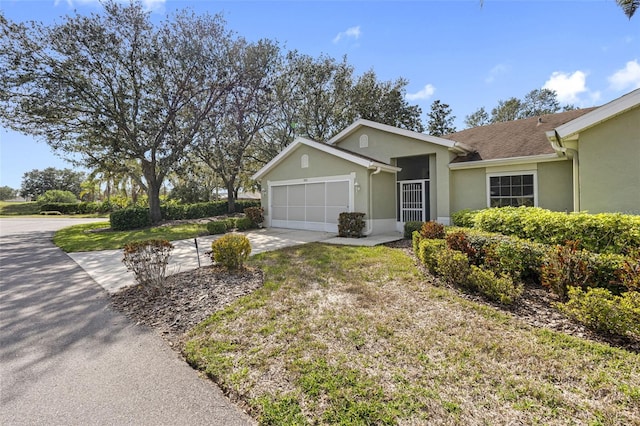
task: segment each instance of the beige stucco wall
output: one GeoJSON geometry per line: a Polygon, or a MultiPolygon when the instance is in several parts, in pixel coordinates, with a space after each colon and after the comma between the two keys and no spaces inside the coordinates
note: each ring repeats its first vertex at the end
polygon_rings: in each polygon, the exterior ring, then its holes
{"type": "Polygon", "coordinates": [[[573,211],[573,172],[572,161],[559,161],[539,163],[537,167],[538,189],[538,206],[547,209],[555,211],[573,211]]]}
{"type": "Polygon", "coordinates": [[[606,212],[618,212],[634,214],[640,214],[640,106],[632,110],[604,122],[579,134],[578,146],[580,165],[580,209],[593,213],[606,212]]]}
{"type": "Polygon", "coordinates": [[[475,169],[451,170],[451,213],[466,209],[476,210],[485,208],[487,204],[486,185],[486,168],[477,168],[475,169]]]}
{"type": "Polygon", "coordinates": [[[539,207],[556,211],[571,211],[573,206],[572,189],[572,162],[565,160],[548,162],[532,163],[526,164],[451,170],[451,199],[452,213],[465,209],[482,209],[487,207],[487,174],[510,173],[516,174],[530,172],[535,172],[537,176],[537,201],[539,207]]]}
{"type": "MultiPolygon", "coordinates": [[[[450,218],[449,174],[448,164],[455,156],[449,152],[447,147],[423,141],[385,132],[367,127],[362,127],[340,141],[336,146],[385,163],[390,163],[392,158],[422,155],[434,155],[435,160],[432,161],[430,168],[431,192],[432,196],[431,205],[431,219],[444,218],[450,218]],[[360,149],[360,137],[365,133],[368,137],[368,147],[360,149]]],[[[388,202],[395,201],[395,196],[388,202]]]]}

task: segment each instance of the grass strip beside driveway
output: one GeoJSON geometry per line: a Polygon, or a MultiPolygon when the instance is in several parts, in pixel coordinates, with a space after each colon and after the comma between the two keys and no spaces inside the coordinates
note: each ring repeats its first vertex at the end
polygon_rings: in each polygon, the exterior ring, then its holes
{"type": "Polygon", "coordinates": [[[73,252],[118,249],[123,248],[125,244],[134,241],[150,239],[165,239],[170,241],[193,238],[208,233],[204,224],[185,224],[170,226],[164,226],[126,231],[103,230],[110,227],[109,222],[98,222],[73,226],[57,231],[52,241],[65,252],[73,252]]]}
{"type": "Polygon", "coordinates": [[[255,256],[249,263],[264,270],[265,286],[210,317],[192,331],[184,350],[188,361],[222,386],[229,395],[246,403],[254,417],[264,424],[592,424],[627,425],[640,423],[640,356],[620,349],[542,329],[533,328],[492,307],[462,298],[452,289],[436,286],[418,272],[411,257],[402,251],[385,247],[341,247],[319,244],[310,244],[255,256]]]}

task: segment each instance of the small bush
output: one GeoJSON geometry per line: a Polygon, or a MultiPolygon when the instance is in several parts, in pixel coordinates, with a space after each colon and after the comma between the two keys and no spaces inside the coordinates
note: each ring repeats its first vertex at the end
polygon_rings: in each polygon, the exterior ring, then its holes
{"type": "Polygon", "coordinates": [[[209,221],[206,226],[208,231],[210,235],[222,234],[226,233],[227,229],[227,224],[223,221],[209,221]]]}
{"type": "Polygon", "coordinates": [[[458,231],[447,234],[445,238],[448,248],[464,253],[472,264],[479,265],[480,261],[478,255],[478,251],[472,246],[468,240],[465,232],[461,231],[458,231]]]}
{"type": "Polygon", "coordinates": [[[124,253],[123,262],[129,271],[133,271],[137,282],[144,287],[152,291],[158,291],[162,285],[165,277],[166,269],[173,246],[169,241],[165,240],[151,239],[152,240],[139,241],[126,244],[124,248],[124,253]]]}
{"type": "Polygon", "coordinates": [[[548,250],[547,246],[532,242],[515,238],[501,238],[493,241],[486,250],[485,260],[484,265],[498,274],[508,274],[514,281],[522,281],[526,279],[530,279],[535,282],[539,282],[540,269],[544,261],[548,250]]]}
{"type": "Polygon", "coordinates": [[[453,225],[461,227],[470,228],[474,227],[474,222],[475,214],[478,212],[467,209],[452,213],[451,217],[453,225]]]}
{"type": "Polygon", "coordinates": [[[248,258],[251,252],[251,246],[249,240],[246,236],[238,234],[227,234],[214,241],[212,244],[212,260],[216,263],[221,265],[229,269],[234,270],[242,268],[245,262],[248,258]]]}
{"type": "Polygon", "coordinates": [[[339,214],[338,221],[338,233],[340,237],[355,238],[362,237],[364,228],[365,228],[365,223],[364,219],[365,213],[357,212],[343,212],[339,214]]]}
{"type": "Polygon", "coordinates": [[[73,193],[69,191],[59,190],[49,190],[37,198],[37,204],[60,203],[77,203],[79,202],[77,198],[73,193]]]}
{"type": "Polygon", "coordinates": [[[446,248],[443,250],[439,250],[435,255],[435,260],[436,264],[434,269],[438,276],[442,278],[447,284],[455,285],[466,286],[470,269],[468,257],[463,253],[459,251],[446,248]]]}
{"type": "Polygon", "coordinates": [[[640,292],[630,291],[618,296],[614,295],[606,289],[600,288],[589,288],[586,292],[578,287],[569,287],[568,292],[568,302],[559,305],[560,309],[578,321],[595,330],[640,339],[640,292]]]}
{"type": "Polygon", "coordinates": [[[412,234],[412,245],[413,253],[417,256],[418,256],[419,244],[422,240],[423,239],[418,231],[414,231],[412,234]]]}
{"type": "Polygon", "coordinates": [[[424,223],[420,229],[420,233],[423,238],[430,239],[445,239],[445,229],[444,225],[434,221],[429,221],[424,223]]]}
{"type": "Polygon", "coordinates": [[[492,271],[483,269],[472,264],[468,279],[469,286],[477,290],[488,298],[506,305],[511,305],[523,294],[523,286],[519,283],[514,283],[513,279],[509,275],[505,274],[498,276],[492,271]]]}
{"type": "Polygon", "coordinates": [[[227,232],[236,228],[236,218],[232,217],[229,217],[222,220],[222,222],[224,222],[226,226],[227,232]]]}
{"type": "Polygon", "coordinates": [[[110,214],[110,220],[111,228],[118,231],[125,230],[137,229],[151,226],[151,219],[149,213],[149,209],[145,208],[141,208],[133,207],[115,211],[110,214]]]}
{"type": "Polygon", "coordinates": [[[259,227],[264,221],[264,209],[261,207],[248,207],[244,209],[245,215],[250,219],[255,227],[259,227]]]}
{"type": "Polygon", "coordinates": [[[404,227],[404,238],[407,239],[413,238],[412,237],[414,231],[419,231],[424,223],[425,222],[419,221],[408,221],[410,222],[405,222],[404,227]]]}
{"type": "Polygon", "coordinates": [[[564,301],[567,299],[568,291],[568,287],[573,286],[582,287],[587,285],[591,274],[589,266],[588,257],[581,251],[577,251],[577,244],[574,242],[569,242],[563,246],[557,246],[555,250],[551,252],[542,268],[541,275],[541,284],[549,288],[564,301]]]}
{"type": "Polygon", "coordinates": [[[433,274],[436,272],[437,260],[437,253],[446,249],[446,242],[442,239],[424,239],[420,240],[416,254],[421,263],[433,274]]]}
{"type": "Polygon", "coordinates": [[[616,272],[618,279],[623,286],[630,291],[640,291],[640,250],[637,250],[624,259],[620,267],[616,272]]]}
{"type": "Polygon", "coordinates": [[[253,221],[249,218],[245,216],[246,217],[241,217],[236,219],[235,222],[235,226],[238,231],[243,231],[248,230],[254,228],[254,226],[253,221]]]}

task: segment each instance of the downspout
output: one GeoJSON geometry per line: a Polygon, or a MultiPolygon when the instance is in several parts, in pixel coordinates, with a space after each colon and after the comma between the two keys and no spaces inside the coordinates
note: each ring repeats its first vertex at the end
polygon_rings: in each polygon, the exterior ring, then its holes
{"type": "Polygon", "coordinates": [[[560,138],[556,131],[555,134],[555,139],[551,141],[553,149],[557,152],[562,152],[566,156],[572,159],[573,163],[572,171],[573,173],[573,212],[580,212],[580,207],[579,164],[579,155],[577,150],[570,148],[563,147],[559,144],[560,138]]]}
{"type": "Polygon", "coordinates": [[[369,175],[369,186],[367,191],[368,193],[368,205],[369,203],[368,209],[369,219],[367,225],[367,229],[364,234],[366,236],[370,235],[373,231],[373,190],[372,192],[373,184],[373,176],[381,172],[381,168],[377,166],[376,170],[369,175]]]}

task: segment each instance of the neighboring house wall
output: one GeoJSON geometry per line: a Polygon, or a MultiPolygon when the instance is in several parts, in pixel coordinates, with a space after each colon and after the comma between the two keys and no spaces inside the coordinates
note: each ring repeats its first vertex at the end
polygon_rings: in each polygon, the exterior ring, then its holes
{"type": "Polygon", "coordinates": [[[366,127],[357,130],[337,143],[337,147],[386,163],[393,163],[393,158],[433,154],[436,160],[432,160],[430,169],[431,193],[433,197],[431,204],[431,218],[447,223],[450,216],[449,171],[448,164],[455,157],[446,147],[406,137],[385,132],[375,129],[366,127]],[[367,135],[367,147],[360,148],[362,135],[367,135]]]}
{"type": "Polygon", "coordinates": [[[591,213],[610,212],[617,212],[633,214],[640,214],[640,106],[636,108],[584,131],[580,133],[578,142],[580,175],[580,209],[591,213]]]}
{"type": "Polygon", "coordinates": [[[538,192],[538,206],[547,209],[555,211],[565,211],[570,212],[573,208],[572,161],[557,161],[537,164],[538,192]]]}

